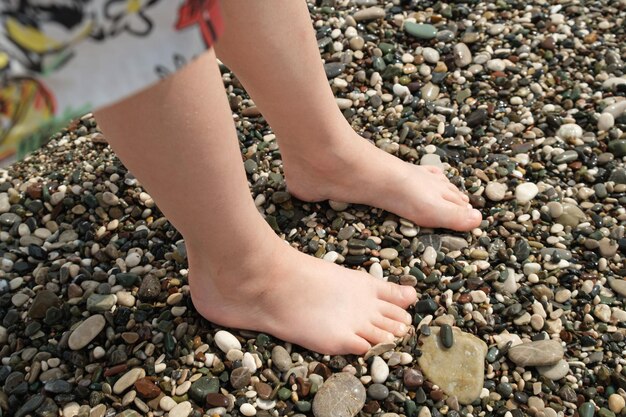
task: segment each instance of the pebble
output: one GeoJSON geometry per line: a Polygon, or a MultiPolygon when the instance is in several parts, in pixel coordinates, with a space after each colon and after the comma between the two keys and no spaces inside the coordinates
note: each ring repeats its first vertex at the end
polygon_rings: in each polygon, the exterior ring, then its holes
{"type": "Polygon", "coordinates": [[[544,366],[553,365],[559,362],[564,357],[564,351],[560,342],[553,340],[539,340],[518,345],[511,348],[508,352],[508,358],[517,365],[522,367],[529,366],[544,366]]]}
{"type": "Polygon", "coordinates": [[[71,334],[68,340],[68,346],[73,350],[80,350],[86,346],[104,329],[106,322],[104,316],[98,314],[91,316],[82,322],[71,334]]]}
{"type": "Polygon", "coordinates": [[[465,43],[457,43],[453,48],[454,61],[457,67],[463,68],[471,64],[472,60],[472,55],[468,47],[465,43]]]}
{"type": "Polygon", "coordinates": [[[611,113],[605,112],[600,115],[598,119],[597,127],[599,131],[606,131],[610,129],[614,126],[615,122],[615,118],[614,117],[611,113]]]}
{"type": "Polygon", "coordinates": [[[313,399],[312,410],[315,417],[353,417],[359,413],[365,404],[366,396],[366,391],[361,382],[354,376],[345,372],[340,372],[332,375],[326,380],[313,399]]]}
{"type": "Polygon", "coordinates": [[[372,380],[372,382],[377,383],[384,383],[387,379],[389,375],[390,371],[389,367],[385,361],[379,356],[374,356],[371,363],[370,368],[370,373],[372,380]]]}
{"type": "Polygon", "coordinates": [[[532,183],[522,183],[517,186],[515,190],[515,197],[519,204],[524,204],[532,200],[538,194],[539,190],[536,184],[532,183]]]}
{"type": "Polygon", "coordinates": [[[170,410],[168,416],[171,417],[187,417],[191,414],[192,410],[192,406],[190,402],[188,401],[184,401],[179,403],[170,410]]]}
{"type": "Polygon", "coordinates": [[[625,398],[618,394],[615,394],[615,393],[610,395],[608,399],[608,403],[609,409],[615,413],[620,413],[626,406],[625,398]]]}
{"type": "Polygon", "coordinates": [[[416,38],[423,40],[429,40],[435,38],[437,33],[437,29],[433,25],[417,23],[406,21],[404,24],[404,31],[408,34],[416,38]]]}
{"type": "Polygon", "coordinates": [[[222,352],[227,353],[232,349],[241,350],[242,348],[241,344],[237,338],[232,334],[224,330],[220,330],[215,334],[214,339],[217,346],[222,352]]]}
{"type": "Polygon", "coordinates": [[[116,394],[121,394],[129,388],[134,385],[137,380],[146,376],[146,371],[142,368],[133,368],[120,377],[115,383],[113,387],[113,392],[116,394]]]}
{"type": "Polygon", "coordinates": [[[423,343],[421,348],[422,354],[418,359],[418,363],[425,376],[449,395],[455,396],[460,404],[470,404],[479,397],[483,387],[484,375],[484,359],[487,353],[487,345],[475,336],[461,331],[457,328],[453,328],[454,344],[449,348],[445,348],[441,343],[441,338],[437,336],[441,330],[437,327],[431,327],[431,336],[421,336],[420,339],[423,343]]]}
{"type": "Polygon", "coordinates": [[[370,7],[358,11],[353,14],[354,20],[358,22],[376,20],[384,17],[385,13],[384,9],[379,7],[370,7]]]}
{"type": "Polygon", "coordinates": [[[496,182],[489,182],[485,188],[485,194],[488,199],[495,202],[498,202],[503,200],[508,189],[507,185],[502,183],[496,182]]]}
{"type": "Polygon", "coordinates": [[[562,359],[553,365],[543,366],[538,366],[537,370],[539,374],[553,381],[557,381],[565,377],[569,372],[570,368],[568,362],[562,359]]]}

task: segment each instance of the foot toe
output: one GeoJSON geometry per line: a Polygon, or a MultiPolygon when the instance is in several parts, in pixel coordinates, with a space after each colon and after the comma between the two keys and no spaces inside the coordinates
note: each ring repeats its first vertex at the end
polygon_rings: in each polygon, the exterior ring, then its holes
{"type": "Polygon", "coordinates": [[[372,323],[379,328],[393,334],[397,337],[404,336],[408,331],[408,326],[401,322],[382,316],[377,317],[372,323]]]}
{"type": "Polygon", "coordinates": [[[395,337],[392,333],[379,327],[373,324],[369,324],[366,329],[361,332],[357,333],[357,335],[366,340],[373,345],[380,343],[389,342],[393,341],[395,337]]]}
{"type": "Polygon", "coordinates": [[[415,302],[417,298],[416,290],[412,287],[396,284],[389,282],[381,282],[378,296],[383,300],[394,304],[404,309],[415,302]]]}
{"type": "Polygon", "coordinates": [[[382,315],[390,319],[409,325],[412,323],[412,315],[403,308],[391,303],[383,302],[380,308],[380,311],[382,315]]]}
{"type": "Polygon", "coordinates": [[[446,202],[445,206],[443,206],[441,212],[440,212],[442,220],[448,224],[445,226],[453,230],[462,231],[467,231],[479,226],[482,220],[482,216],[479,210],[473,209],[470,204],[457,204],[450,202],[446,202]]]}

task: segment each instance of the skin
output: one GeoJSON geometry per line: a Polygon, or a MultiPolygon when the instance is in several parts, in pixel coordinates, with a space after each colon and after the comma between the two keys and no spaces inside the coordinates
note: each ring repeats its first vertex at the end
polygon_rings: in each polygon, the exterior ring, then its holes
{"type": "MultiPolygon", "coordinates": [[[[164,214],[184,236],[188,254],[190,294],[198,312],[208,320],[224,326],[264,332],[324,354],[363,354],[373,345],[406,334],[412,319],[405,309],[417,300],[415,288],[385,282],[361,271],[350,270],[301,253],[285,244],[273,231],[255,208],[243,169],[234,126],[213,49],[208,51],[169,78],[119,103],[94,113],[113,150],[153,197],[164,214]]],[[[468,230],[479,225],[481,218],[467,207],[467,197],[451,185],[440,170],[407,164],[375,147],[355,133],[339,112],[324,74],[304,2],[281,2],[270,8],[270,0],[262,3],[231,0],[222,3],[227,29],[216,48],[222,60],[237,73],[278,136],[290,193],[306,201],[329,199],[368,204],[384,208],[424,226],[468,230]]]]}

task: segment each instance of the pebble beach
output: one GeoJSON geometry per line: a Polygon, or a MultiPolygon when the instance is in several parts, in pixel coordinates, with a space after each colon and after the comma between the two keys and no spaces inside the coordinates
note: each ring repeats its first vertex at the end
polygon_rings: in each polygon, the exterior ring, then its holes
{"type": "Polygon", "coordinates": [[[329,356],[306,350],[266,334],[220,327],[205,320],[195,311],[189,293],[186,249],[181,235],[163,215],[150,195],[114,154],[90,113],[70,124],[39,150],[0,172],[0,417],[97,417],[308,416],[321,417],[482,417],[626,417],[626,0],[422,1],[323,0],[308,4],[324,68],[340,109],[358,133],[381,149],[413,164],[440,166],[483,215],[482,226],[467,233],[427,229],[379,209],[340,202],[304,203],[288,194],[276,137],[233,73],[221,68],[239,139],[242,159],[255,205],[279,236],[302,252],[348,268],[361,269],[379,279],[416,287],[419,301],[409,308],[414,323],[406,337],[372,347],[366,355],[329,356]]]}

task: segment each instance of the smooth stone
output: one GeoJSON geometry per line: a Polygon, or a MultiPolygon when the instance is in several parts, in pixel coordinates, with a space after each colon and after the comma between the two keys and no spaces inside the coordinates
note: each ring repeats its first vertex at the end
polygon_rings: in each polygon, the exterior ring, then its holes
{"type": "Polygon", "coordinates": [[[241,344],[235,336],[229,332],[224,330],[220,330],[214,335],[214,340],[217,346],[222,352],[227,353],[232,349],[242,350],[241,344]]]}
{"type": "Polygon", "coordinates": [[[142,301],[152,301],[157,300],[159,296],[161,291],[161,283],[158,277],[152,274],[148,274],[142,278],[141,283],[139,289],[137,293],[137,297],[142,301]]]}
{"type": "Polygon", "coordinates": [[[582,138],[583,134],[583,129],[578,125],[574,123],[568,123],[560,126],[556,134],[559,137],[564,140],[575,139],[582,138]]]}
{"type": "Polygon", "coordinates": [[[291,357],[287,350],[281,345],[276,345],[272,350],[271,355],[272,363],[280,372],[285,372],[292,368],[293,364],[291,357]]]}
{"type": "Polygon", "coordinates": [[[192,404],[188,401],[183,401],[175,406],[174,408],[169,411],[168,417],[187,417],[191,414],[192,410],[192,404]]]}
{"type": "Polygon", "coordinates": [[[554,157],[553,160],[554,163],[557,164],[569,163],[577,160],[578,158],[578,154],[576,151],[572,150],[568,150],[554,157]]]}
{"type": "Polygon", "coordinates": [[[582,222],[586,220],[586,216],[582,210],[577,206],[573,204],[569,203],[562,203],[563,213],[556,219],[557,223],[567,226],[575,227],[582,222]]]}
{"type": "Polygon", "coordinates": [[[437,33],[437,29],[433,26],[429,24],[422,24],[406,21],[404,24],[404,31],[408,34],[416,38],[425,40],[429,40],[435,38],[437,33]]]}
{"type": "Polygon", "coordinates": [[[452,347],[454,343],[454,337],[453,333],[452,328],[451,326],[447,324],[442,324],[444,325],[441,325],[439,334],[440,340],[442,346],[447,349],[452,347]]]}
{"type": "Polygon", "coordinates": [[[537,371],[543,376],[551,380],[555,381],[559,380],[563,378],[568,374],[569,370],[569,366],[568,362],[562,359],[554,365],[544,366],[538,366],[537,371]]]}
{"type": "Polygon", "coordinates": [[[528,183],[523,183],[518,185],[515,190],[515,195],[516,199],[520,204],[524,204],[530,201],[538,194],[539,190],[536,184],[526,182],[528,183]]]}
{"type": "Polygon", "coordinates": [[[544,366],[553,365],[559,362],[564,357],[564,351],[560,342],[553,340],[541,340],[521,344],[513,347],[509,350],[508,355],[509,359],[517,365],[522,367],[529,366],[544,366]]]}
{"type": "Polygon", "coordinates": [[[465,43],[456,43],[453,49],[453,54],[456,67],[462,68],[468,66],[472,61],[472,56],[471,52],[468,47],[465,43]]]}
{"type": "Polygon", "coordinates": [[[204,376],[193,382],[189,390],[189,397],[197,403],[203,403],[205,398],[207,394],[211,393],[215,393],[219,391],[220,384],[220,380],[216,377],[210,377],[204,376]]]}
{"type": "Polygon", "coordinates": [[[62,301],[54,292],[44,289],[37,292],[29,309],[28,314],[31,318],[36,319],[41,319],[45,317],[46,311],[52,307],[56,307],[61,306],[62,301]]]}
{"type": "Polygon", "coordinates": [[[435,250],[432,246],[427,246],[424,251],[422,255],[422,259],[427,265],[431,267],[435,265],[436,261],[437,254],[435,250]]]}
{"type": "Polygon", "coordinates": [[[466,117],[466,123],[467,127],[472,128],[477,127],[487,120],[488,114],[487,110],[483,108],[480,108],[475,110],[466,117]]]}
{"type": "Polygon", "coordinates": [[[608,399],[608,403],[609,409],[615,413],[620,413],[626,406],[625,398],[618,394],[615,394],[615,393],[610,395],[608,399]]]}
{"type": "Polygon", "coordinates": [[[71,350],[78,350],[83,348],[89,344],[105,327],[106,323],[105,317],[99,314],[97,315],[93,315],[86,319],[73,331],[68,340],[68,345],[71,350]]]}
{"type": "Polygon", "coordinates": [[[427,101],[433,101],[437,99],[439,95],[440,89],[438,86],[432,83],[428,82],[420,89],[422,99],[426,100],[427,101]]]}
{"type": "Polygon", "coordinates": [[[469,245],[466,239],[460,237],[448,235],[440,236],[441,246],[451,251],[458,251],[467,248],[469,245]]]}
{"type": "Polygon", "coordinates": [[[602,131],[606,131],[610,129],[614,126],[615,122],[615,118],[614,117],[611,113],[605,112],[600,115],[600,116],[597,123],[598,130],[602,131]]]}
{"type": "Polygon", "coordinates": [[[389,393],[389,389],[384,385],[379,383],[374,383],[367,388],[367,395],[371,398],[375,400],[383,400],[388,397],[389,393]]]}
{"type": "Polygon", "coordinates": [[[579,417],[593,417],[595,413],[595,406],[593,403],[589,402],[584,402],[578,409],[579,417]]]}
{"type": "Polygon", "coordinates": [[[394,349],[396,345],[395,343],[391,342],[382,342],[373,346],[372,346],[364,356],[364,360],[367,360],[372,357],[375,356],[381,355],[394,349]]]}
{"type": "Polygon", "coordinates": [[[372,380],[372,382],[377,383],[383,383],[387,380],[390,371],[389,367],[385,361],[379,356],[374,356],[371,363],[370,368],[370,373],[372,380]]]}
{"type": "Polygon", "coordinates": [[[425,61],[432,64],[436,64],[439,60],[440,56],[439,52],[435,49],[430,47],[423,48],[422,55],[423,56],[425,61]]]}
{"type": "Polygon", "coordinates": [[[603,111],[605,113],[610,113],[614,118],[618,118],[619,117],[626,112],[626,100],[622,100],[618,102],[617,102],[606,107],[603,111]]]}
{"type": "Polygon", "coordinates": [[[87,310],[91,312],[103,312],[110,311],[113,306],[117,304],[117,297],[112,294],[91,294],[87,300],[87,310]]]}
{"type": "Polygon", "coordinates": [[[359,10],[353,14],[353,18],[358,22],[375,20],[385,17],[385,10],[380,7],[370,7],[365,9],[359,10]]]}
{"type": "Polygon", "coordinates": [[[444,166],[442,162],[441,161],[440,156],[436,154],[426,154],[421,157],[420,161],[420,165],[425,166],[434,166],[439,168],[444,171],[444,166]]]}
{"type": "Polygon", "coordinates": [[[508,187],[506,184],[497,182],[489,182],[485,188],[485,194],[488,199],[492,201],[497,202],[503,200],[508,189],[508,187]]]}
{"type": "Polygon", "coordinates": [[[468,333],[463,332],[457,328],[452,328],[454,337],[454,344],[449,348],[444,348],[439,337],[440,327],[431,327],[431,336],[421,335],[419,339],[423,342],[421,348],[422,354],[418,359],[418,363],[426,378],[439,387],[450,396],[456,396],[460,404],[466,405],[472,403],[479,397],[483,387],[484,375],[484,360],[487,353],[487,345],[480,339],[468,333]]]}
{"type": "Polygon", "coordinates": [[[244,403],[240,406],[239,410],[241,414],[247,417],[255,416],[257,413],[257,411],[253,405],[248,403],[244,403]]]}
{"type": "Polygon", "coordinates": [[[379,251],[379,254],[382,259],[393,260],[397,258],[399,254],[397,250],[393,248],[384,248],[379,251]]]}
{"type": "Polygon", "coordinates": [[[244,367],[240,367],[235,369],[231,372],[230,378],[230,382],[234,389],[242,389],[250,384],[252,374],[251,374],[250,370],[244,367]]]}
{"type": "Polygon", "coordinates": [[[626,297],[626,280],[617,278],[614,278],[609,280],[609,286],[616,292],[623,297],[626,297]]]}
{"type": "Polygon", "coordinates": [[[172,398],[168,396],[165,396],[160,399],[159,403],[159,407],[165,411],[167,412],[172,410],[177,404],[172,398]]]}
{"type": "Polygon", "coordinates": [[[621,139],[619,140],[614,140],[609,142],[608,146],[608,150],[617,157],[620,158],[626,156],[626,140],[621,139]]]}
{"type": "Polygon", "coordinates": [[[134,385],[137,380],[146,376],[146,371],[142,368],[133,368],[120,377],[115,383],[113,387],[113,392],[116,394],[120,394],[122,393],[133,385],[134,385]]]}
{"type": "Polygon", "coordinates": [[[319,389],[313,399],[312,410],[315,417],[353,417],[359,413],[365,404],[366,396],[366,391],[361,382],[354,375],[344,372],[340,372],[330,376],[319,389]]]}

